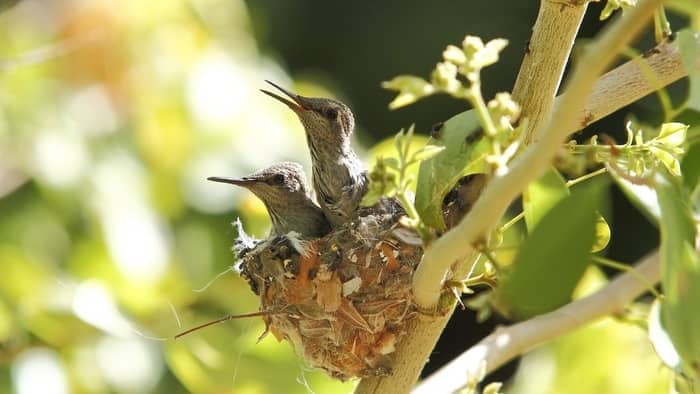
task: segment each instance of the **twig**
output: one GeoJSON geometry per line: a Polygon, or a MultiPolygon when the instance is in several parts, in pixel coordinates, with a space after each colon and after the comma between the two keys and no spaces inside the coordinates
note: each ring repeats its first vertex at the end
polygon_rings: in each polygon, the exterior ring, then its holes
{"type": "Polygon", "coordinates": [[[545,116],[549,116],[567,62],[583,17],[587,8],[588,0],[542,0],[540,4],[538,16],[533,29],[533,34],[527,45],[524,58],[512,92],[513,99],[521,105],[521,117],[528,119],[528,124],[526,142],[530,143],[532,136],[532,131],[539,129],[546,120],[545,116]]]}
{"type": "Polygon", "coordinates": [[[659,279],[659,255],[656,251],[644,257],[634,270],[634,274],[626,273],[619,276],[602,289],[591,295],[568,304],[554,311],[511,326],[498,328],[490,335],[429,377],[424,380],[414,389],[413,394],[434,393],[448,393],[456,391],[466,384],[467,374],[474,376],[484,367],[486,373],[493,371],[510,360],[544,343],[607,315],[623,310],[626,305],[648,289],[647,284],[638,278],[643,277],[648,283],[656,283],[659,279]]]}

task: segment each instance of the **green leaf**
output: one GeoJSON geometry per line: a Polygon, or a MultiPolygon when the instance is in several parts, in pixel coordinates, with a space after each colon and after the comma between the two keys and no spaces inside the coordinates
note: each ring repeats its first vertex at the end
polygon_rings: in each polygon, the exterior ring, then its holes
{"type": "Polygon", "coordinates": [[[683,183],[687,190],[692,193],[698,186],[700,179],[700,142],[698,142],[689,147],[681,162],[681,172],[683,180],[683,183]]]}
{"type": "Polygon", "coordinates": [[[511,317],[522,319],[550,311],[569,302],[573,291],[578,283],[590,261],[589,254],[595,240],[596,212],[601,200],[603,191],[608,183],[607,177],[590,181],[585,188],[578,188],[559,202],[542,218],[521,247],[510,271],[504,278],[497,290],[495,299],[497,308],[511,317]]]}
{"type": "Polygon", "coordinates": [[[607,222],[603,216],[598,213],[597,214],[595,229],[595,240],[593,245],[591,249],[591,253],[596,253],[604,249],[608,244],[611,238],[611,231],[609,226],[607,222]]]}
{"type": "Polygon", "coordinates": [[[671,122],[662,124],[659,134],[655,139],[655,140],[671,145],[676,146],[680,146],[685,142],[687,131],[689,127],[688,125],[678,122],[671,122]]]}
{"type": "Polygon", "coordinates": [[[682,361],[683,368],[691,376],[700,377],[697,367],[700,365],[700,296],[700,257],[694,247],[696,238],[696,225],[688,205],[688,195],[678,179],[669,176],[659,171],[654,177],[654,184],[661,210],[660,230],[661,236],[660,254],[661,258],[661,281],[665,296],[662,305],[662,323],[682,361]]]}
{"type": "Polygon", "coordinates": [[[461,176],[477,172],[481,169],[476,165],[472,165],[485,153],[486,147],[479,133],[479,123],[475,112],[471,110],[459,114],[446,121],[436,135],[429,140],[428,144],[445,148],[433,157],[421,163],[418,176],[415,204],[420,217],[426,225],[442,231],[445,227],[442,215],[442,202],[445,196],[461,176]]]}
{"type": "Polygon", "coordinates": [[[409,160],[409,163],[413,163],[418,162],[432,158],[445,149],[445,146],[430,145],[426,145],[426,146],[415,152],[412,156],[411,160],[409,160]]]}
{"type": "Polygon", "coordinates": [[[685,29],[679,32],[676,39],[678,43],[679,50],[683,60],[683,63],[687,71],[690,82],[687,105],[692,110],[700,111],[700,73],[696,66],[697,59],[700,57],[700,33],[685,29]]]}
{"type": "Polygon", "coordinates": [[[413,103],[421,98],[434,93],[436,89],[429,82],[420,77],[408,75],[402,75],[394,78],[392,80],[383,82],[381,86],[386,89],[390,90],[394,90],[399,92],[398,96],[389,104],[389,109],[396,109],[413,103]]]}
{"type": "Polygon", "coordinates": [[[526,226],[531,233],[539,221],[543,217],[560,201],[569,195],[569,190],[564,179],[558,171],[551,166],[550,169],[538,179],[530,183],[523,193],[523,204],[526,226]]]}
{"type": "Polygon", "coordinates": [[[650,146],[649,149],[652,154],[664,165],[669,172],[675,176],[680,176],[680,164],[678,160],[674,155],[663,149],[654,146],[650,146]]]}

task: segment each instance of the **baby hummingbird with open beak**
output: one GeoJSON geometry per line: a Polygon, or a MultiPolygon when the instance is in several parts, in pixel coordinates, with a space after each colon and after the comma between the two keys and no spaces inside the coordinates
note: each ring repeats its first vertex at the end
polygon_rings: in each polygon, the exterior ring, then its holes
{"type": "Polygon", "coordinates": [[[208,180],[218,182],[227,183],[246,188],[257,196],[264,204],[270,217],[272,224],[271,236],[277,236],[284,235],[292,231],[299,233],[303,238],[318,238],[328,233],[330,229],[329,224],[320,208],[310,198],[303,169],[299,164],[291,162],[282,162],[260,170],[250,175],[238,178],[209,177],[208,180]]]}
{"type": "Polygon", "coordinates": [[[291,92],[269,81],[266,81],[289,98],[264,90],[262,92],[282,102],[296,113],[304,127],[309,148],[311,153],[313,186],[320,206],[333,228],[338,227],[357,214],[360,202],[367,191],[369,182],[366,170],[351,147],[350,138],[354,129],[354,115],[348,106],[336,100],[325,98],[309,98],[291,92]]]}

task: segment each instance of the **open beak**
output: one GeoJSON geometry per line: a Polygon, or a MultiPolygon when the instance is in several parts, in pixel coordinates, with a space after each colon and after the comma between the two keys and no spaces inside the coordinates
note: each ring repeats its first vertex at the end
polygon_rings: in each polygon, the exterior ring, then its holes
{"type": "Polygon", "coordinates": [[[260,91],[267,95],[272,97],[288,106],[291,109],[297,113],[299,113],[303,110],[307,110],[309,105],[306,105],[306,98],[297,94],[293,93],[282,87],[268,80],[264,80],[266,82],[274,87],[280,91],[285,95],[292,99],[290,100],[282,96],[272,92],[262,89],[260,91]]]}
{"type": "Polygon", "coordinates": [[[258,180],[254,178],[247,177],[239,178],[215,177],[208,177],[207,180],[216,182],[232,184],[238,186],[247,187],[258,182],[258,180]]]}

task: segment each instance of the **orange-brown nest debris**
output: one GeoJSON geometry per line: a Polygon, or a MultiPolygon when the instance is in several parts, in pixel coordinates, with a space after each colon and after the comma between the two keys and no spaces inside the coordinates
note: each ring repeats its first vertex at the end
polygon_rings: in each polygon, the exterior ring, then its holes
{"type": "Polygon", "coordinates": [[[268,330],[279,340],[287,339],[300,356],[311,366],[325,369],[331,376],[341,379],[386,375],[391,373],[391,354],[395,349],[395,345],[405,333],[405,323],[417,315],[412,299],[411,276],[423,253],[419,241],[412,232],[399,226],[393,218],[367,216],[332,232],[323,238],[307,242],[298,240],[293,234],[272,238],[262,242],[242,256],[240,266],[241,274],[260,297],[262,310],[270,313],[264,317],[268,330]]]}

